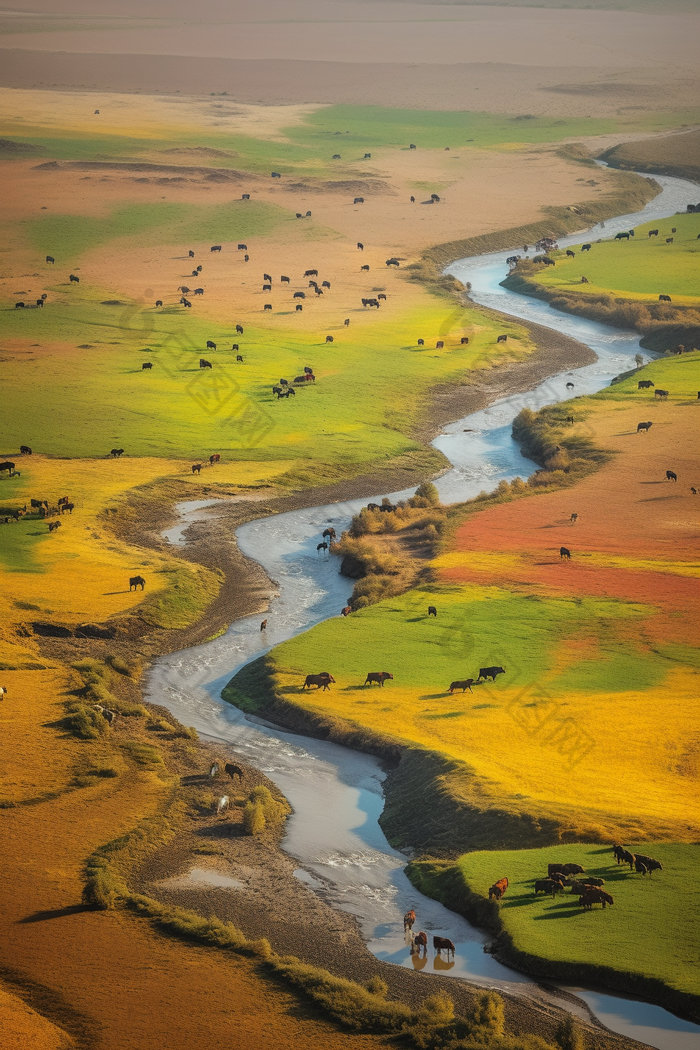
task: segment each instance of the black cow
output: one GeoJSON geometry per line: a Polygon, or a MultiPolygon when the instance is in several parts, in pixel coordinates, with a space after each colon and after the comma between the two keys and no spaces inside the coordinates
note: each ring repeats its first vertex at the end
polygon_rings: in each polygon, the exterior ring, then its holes
{"type": "Polygon", "coordinates": [[[47,254],[45,261],[47,263],[55,263],[55,258],[48,255],[47,254]]]}
{"type": "Polygon", "coordinates": [[[24,445],[20,445],[20,453],[23,455],[31,455],[32,451],[31,447],[24,445]]]}
{"type": "Polygon", "coordinates": [[[620,232],[615,235],[615,240],[622,240],[624,239],[629,240],[630,234],[627,232],[620,232]]]}
{"type": "Polygon", "coordinates": [[[671,470],[667,470],[666,473],[666,480],[677,482],[677,474],[671,470]]]}
{"type": "Polygon", "coordinates": [[[508,337],[506,334],[502,334],[497,337],[497,343],[499,343],[506,342],[508,337]]]}
{"type": "Polygon", "coordinates": [[[571,553],[569,549],[562,546],[560,549],[560,560],[571,560],[571,553]]]}
{"type": "Polygon", "coordinates": [[[245,193],[247,194],[242,194],[242,200],[250,200],[250,194],[249,194],[245,193]]]}
{"type": "Polygon", "coordinates": [[[670,391],[664,390],[660,388],[655,388],[655,398],[666,399],[670,391]]]}
{"type": "Polygon", "coordinates": [[[113,458],[117,458],[121,456],[124,452],[124,451],[123,447],[122,449],[113,448],[110,453],[110,454],[113,458]]]}
{"type": "Polygon", "coordinates": [[[247,251],[247,245],[242,243],[238,243],[237,247],[239,251],[242,250],[247,251]]]}
{"type": "Polygon", "coordinates": [[[210,251],[211,252],[221,252],[223,246],[219,245],[213,245],[215,246],[211,246],[210,251]]]}
{"type": "Polygon", "coordinates": [[[566,253],[567,257],[575,258],[575,255],[576,253],[570,250],[567,250],[566,253]]]}
{"type": "Polygon", "coordinates": [[[428,610],[427,615],[429,616],[433,616],[437,617],[437,610],[435,606],[431,605],[429,607],[428,605],[428,610]]]}
{"type": "Polygon", "coordinates": [[[659,301],[665,301],[671,303],[672,301],[670,296],[665,294],[660,294],[658,298],[659,298],[659,301]]]}
{"type": "Polygon", "coordinates": [[[353,203],[356,204],[364,203],[364,198],[362,197],[355,197],[353,203]]]}
{"type": "Polygon", "coordinates": [[[281,178],[281,174],[273,171],[272,173],[271,171],[271,177],[274,178],[281,178]]]}
{"type": "Polygon", "coordinates": [[[243,327],[239,324],[237,324],[235,329],[237,334],[244,334],[244,330],[243,327]]]}
{"type": "Polygon", "coordinates": [[[592,247],[590,243],[588,244],[583,244],[581,247],[581,251],[590,251],[592,247]]]}
{"type": "Polygon", "coordinates": [[[151,362],[143,362],[142,365],[142,370],[151,370],[153,366],[151,362]]]}
{"type": "Polygon", "coordinates": [[[80,283],[80,278],[75,275],[71,274],[69,277],[69,282],[72,283],[80,283]]]}
{"type": "Polygon", "coordinates": [[[206,348],[216,350],[217,346],[213,341],[207,340],[206,344],[206,348]]]}
{"type": "Polygon", "coordinates": [[[15,463],[10,461],[0,462],[0,472],[6,471],[11,474],[15,468],[15,463]]]}
{"type": "Polygon", "coordinates": [[[563,887],[561,882],[551,878],[536,880],[534,886],[535,895],[541,892],[544,893],[548,893],[553,897],[558,893],[562,891],[563,887]]]}
{"type": "Polygon", "coordinates": [[[156,308],[164,306],[163,305],[163,301],[161,300],[157,300],[155,304],[156,308]]]}
{"type": "Polygon", "coordinates": [[[200,369],[205,369],[207,368],[212,369],[212,364],[208,360],[200,358],[199,365],[200,369]]]}
{"type": "Polygon", "coordinates": [[[638,383],[638,389],[647,389],[652,388],[656,385],[650,380],[640,380],[638,383]]]}
{"type": "Polygon", "coordinates": [[[137,590],[140,585],[143,592],[145,585],[145,579],[139,575],[136,576],[129,579],[129,590],[137,590]]]}
{"type": "Polygon", "coordinates": [[[241,781],[243,777],[243,771],[239,765],[232,763],[226,763],[224,767],[224,773],[232,779],[237,776],[241,781]]]}
{"type": "Polygon", "coordinates": [[[498,674],[505,673],[505,668],[501,666],[491,666],[491,667],[480,668],[477,681],[486,680],[490,678],[494,682],[498,674]]]}
{"type": "Polygon", "coordinates": [[[193,250],[189,250],[188,255],[189,258],[193,258],[195,257],[195,253],[193,250]]]}
{"type": "Polygon", "coordinates": [[[658,228],[653,230],[649,230],[648,233],[648,237],[657,236],[658,238],[659,232],[658,228]]]}
{"type": "Polygon", "coordinates": [[[15,309],[19,309],[20,308],[24,309],[25,308],[25,304],[22,300],[21,302],[16,302],[15,305],[15,309]]]}
{"type": "Polygon", "coordinates": [[[638,423],[637,428],[637,433],[642,432],[647,432],[651,427],[653,425],[651,421],[647,422],[642,422],[638,423]]]}

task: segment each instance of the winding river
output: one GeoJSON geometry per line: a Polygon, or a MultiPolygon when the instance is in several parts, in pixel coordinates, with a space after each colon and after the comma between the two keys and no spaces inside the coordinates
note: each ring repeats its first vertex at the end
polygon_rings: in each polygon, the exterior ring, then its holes
{"type": "MultiPolygon", "coordinates": [[[[456,914],[417,892],[403,873],[407,857],[389,846],[377,822],[383,807],[383,772],[377,759],[328,742],[295,735],[248,718],[220,699],[220,691],[238,669],[275,645],[340,612],[353,586],[338,573],[338,559],[318,557],[315,546],[324,527],[346,528],[353,513],[368,502],[367,498],[281,514],[242,525],[236,532],[239,549],[262,565],[278,589],[269,611],[266,636],[260,636],[258,616],[238,620],[217,640],[159,658],[150,671],[147,698],[168,708],[185,724],[195,726],[203,736],[230,744],[244,760],[271,778],[294,806],[283,845],[298,862],[297,877],[321,894],[331,905],[354,915],[369,948],[377,957],[402,966],[423,966],[512,994],[554,1001],[580,1017],[594,1016],[612,1030],[662,1050],[696,1050],[700,1045],[700,1026],[679,1019],[660,1007],[593,989],[568,988],[579,1000],[558,1000],[557,991],[503,965],[483,950],[488,937],[456,914]],[[410,907],[417,909],[421,929],[451,937],[457,947],[455,963],[412,957],[403,937],[402,914],[410,907]]],[[[551,377],[528,392],[507,397],[446,427],[434,442],[453,466],[436,482],[443,502],[463,501],[496,486],[501,478],[527,477],[534,468],[511,439],[511,422],[522,407],[539,408],[572,396],[565,383],[574,382],[574,396],[596,392],[633,365],[640,346],[636,334],[556,312],[545,303],[501,289],[509,251],[456,261],[446,271],[472,286],[472,300],[514,317],[533,321],[586,343],[598,354],[595,363],[551,377]]],[[[643,222],[666,218],[698,199],[698,186],[676,179],[657,177],[664,190],[640,212],[610,220],[588,232],[559,240],[560,246],[607,236],[643,222]]],[[[163,534],[173,544],[185,544],[188,525],[206,516],[215,500],[181,503],[179,524],[163,534]]],[[[409,491],[387,494],[393,499],[409,496],[409,491]]]]}

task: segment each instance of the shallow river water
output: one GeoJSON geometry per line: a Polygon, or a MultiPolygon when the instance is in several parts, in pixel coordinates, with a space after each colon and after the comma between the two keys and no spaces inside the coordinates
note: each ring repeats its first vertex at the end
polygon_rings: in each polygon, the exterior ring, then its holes
{"type": "MultiPolygon", "coordinates": [[[[220,639],[162,657],[153,665],[148,682],[148,698],[167,707],[185,724],[194,725],[203,736],[227,742],[248,762],[272,779],[294,806],[283,847],[300,863],[296,875],[333,905],[355,916],[369,948],[377,957],[404,966],[435,970],[507,993],[551,1000],[584,1018],[589,1011],[609,1028],[663,1050],[699,1050],[700,1026],[679,1019],[659,1007],[592,989],[567,988],[578,996],[579,1004],[557,999],[557,991],[497,962],[483,947],[489,938],[456,914],[417,892],[402,872],[408,857],[389,846],[377,822],[383,807],[383,771],[375,758],[326,742],[291,734],[250,719],[220,699],[220,691],[238,669],[275,645],[340,612],[352,590],[352,583],[338,574],[339,560],[317,555],[316,546],[325,527],[346,528],[353,513],[369,501],[364,499],[282,514],[243,525],[236,533],[240,549],[263,566],[279,590],[267,615],[270,624],[264,637],[259,632],[260,615],[238,620],[220,639]],[[454,962],[411,956],[403,935],[402,916],[410,906],[416,909],[420,929],[450,937],[457,948],[454,962]]],[[[534,408],[598,390],[633,365],[639,347],[637,335],[554,311],[545,303],[509,292],[498,285],[506,273],[508,251],[452,263],[447,271],[472,284],[472,299],[508,315],[537,322],[588,344],[598,355],[594,364],[551,377],[530,391],[501,400],[446,427],[434,443],[453,465],[436,483],[444,502],[465,500],[505,479],[532,474],[533,463],[523,457],[511,436],[511,422],[523,406],[534,408]]],[[[642,222],[668,217],[697,199],[697,185],[659,176],[663,191],[642,212],[609,221],[584,235],[594,240],[642,222]]],[[[206,516],[214,500],[180,504],[181,522],[164,534],[173,544],[185,544],[188,525],[206,516]]],[[[559,241],[560,246],[581,242],[580,234],[559,241]]],[[[409,495],[405,493],[378,493],[372,500],[409,495]]]]}

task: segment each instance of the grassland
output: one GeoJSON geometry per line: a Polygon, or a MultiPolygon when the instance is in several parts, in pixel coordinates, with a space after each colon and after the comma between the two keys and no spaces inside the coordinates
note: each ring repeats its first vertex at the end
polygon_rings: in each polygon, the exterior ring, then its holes
{"type": "Polygon", "coordinates": [[[557,264],[538,274],[537,282],[549,290],[574,290],[584,296],[606,294],[642,302],[657,302],[660,293],[671,295],[674,303],[697,305],[700,301],[698,278],[700,271],[700,214],[682,214],[636,227],[635,236],[627,241],[610,239],[595,242],[585,255],[580,254],[580,245],[572,248],[577,254],[576,259],[568,258],[562,250],[552,254],[557,264]],[[648,237],[650,229],[659,229],[658,237],[648,237]],[[588,278],[588,284],[581,284],[581,274],[588,278]],[[673,237],[673,244],[666,244],[666,237],[673,237]]]}
{"type": "Polygon", "coordinates": [[[651,842],[643,847],[629,846],[662,861],[663,871],[648,879],[617,865],[608,846],[567,845],[533,850],[472,852],[451,863],[416,862],[408,868],[412,879],[422,890],[484,923],[500,935],[497,942],[498,955],[542,976],[595,981],[648,996],[690,1016],[697,1015],[700,992],[697,967],[700,947],[695,926],[688,918],[693,914],[693,873],[698,862],[698,846],[651,842]],[[548,862],[578,862],[589,874],[605,879],[605,890],[614,897],[614,907],[584,912],[578,903],[578,895],[566,891],[554,897],[534,895],[534,880],[546,875],[548,862]],[[498,906],[488,901],[488,887],[505,874],[510,878],[506,896],[498,906]]]}
{"type": "MultiPolygon", "coordinates": [[[[441,756],[442,793],[471,821],[498,811],[539,825],[532,840],[632,838],[696,839],[700,816],[691,799],[697,741],[691,714],[697,677],[692,607],[699,573],[693,541],[693,497],[687,485],[697,467],[688,443],[700,373],[699,354],[650,365],[648,375],[667,384],[674,402],[662,407],[636,389],[637,376],[574,404],[578,421],[572,434],[616,453],[608,463],[574,488],[517,500],[518,529],[514,531],[512,494],[480,511],[476,502],[433,563],[434,582],[354,613],[349,618],[330,620],[274,649],[268,658],[268,681],[246,692],[246,675],[231,684],[233,701],[265,707],[273,694],[319,719],[397,741],[405,747],[441,756]],[[503,665],[507,673],[464,694],[447,692],[452,680],[478,676],[480,666],[503,665]],[[304,674],[329,669],[338,683],[329,692],[303,692],[304,674]],[[642,448],[635,430],[639,411],[654,419],[659,437],[642,448]],[[396,677],[380,691],[362,685],[368,671],[385,669],[396,677]],[[670,456],[682,479],[677,489],[659,489],[670,456]],[[611,780],[606,771],[615,765],[624,739],[626,776],[611,780]],[[575,550],[572,564],[559,559],[559,544],[575,550]],[[551,786],[552,763],[568,771],[551,786]],[[572,504],[580,515],[576,527],[569,521],[572,504]],[[428,604],[437,606],[438,618],[427,617],[428,604]]],[[[492,844],[521,843],[517,828],[495,824],[492,844]]],[[[567,459],[560,450],[549,465],[566,482],[567,459]]],[[[552,424],[553,448],[567,434],[552,424]]],[[[453,841],[464,841],[455,817],[453,841]]]]}

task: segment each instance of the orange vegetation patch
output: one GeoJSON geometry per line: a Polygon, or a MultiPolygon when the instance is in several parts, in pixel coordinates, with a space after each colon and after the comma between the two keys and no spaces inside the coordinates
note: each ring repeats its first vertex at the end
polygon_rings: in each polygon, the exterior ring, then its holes
{"type": "Polygon", "coordinates": [[[693,407],[664,404],[610,410],[608,403],[596,402],[584,425],[594,443],[618,453],[610,462],[572,489],[566,489],[489,508],[471,517],[457,530],[453,551],[436,560],[443,579],[452,582],[498,582],[548,591],[609,596],[689,612],[683,625],[696,624],[696,612],[691,612],[698,594],[698,499],[690,490],[700,477],[693,447],[696,416],[693,407]],[[654,428],[647,434],[636,434],[636,424],[641,415],[653,418],[654,428]],[[567,547],[573,556],[570,562],[560,560],[559,547],[567,547]],[[678,482],[666,481],[666,469],[678,474],[678,482]],[[572,512],[579,514],[577,523],[570,522],[572,512]]]}

